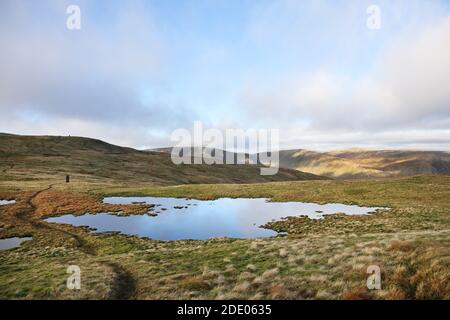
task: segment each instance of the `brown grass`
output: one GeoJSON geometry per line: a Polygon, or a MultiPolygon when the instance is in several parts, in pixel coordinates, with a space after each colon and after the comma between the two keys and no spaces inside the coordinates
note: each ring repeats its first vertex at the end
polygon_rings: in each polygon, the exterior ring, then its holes
{"type": "Polygon", "coordinates": [[[202,278],[200,277],[194,277],[190,276],[180,281],[180,287],[187,290],[209,290],[211,287],[209,283],[202,278]]]}
{"type": "Polygon", "coordinates": [[[369,292],[367,288],[363,287],[357,287],[351,289],[347,291],[342,294],[342,299],[345,300],[368,300],[373,299],[373,295],[369,292]]]}
{"type": "Polygon", "coordinates": [[[392,250],[396,251],[409,252],[414,250],[415,248],[414,243],[410,241],[403,241],[395,239],[393,240],[391,240],[390,243],[389,249],[392,250]]]}

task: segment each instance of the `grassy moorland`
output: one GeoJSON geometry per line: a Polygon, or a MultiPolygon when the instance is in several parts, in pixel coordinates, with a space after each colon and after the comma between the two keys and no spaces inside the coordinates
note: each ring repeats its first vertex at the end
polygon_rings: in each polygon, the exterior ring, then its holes
{"type": "Polygon", "coordinates": [[[297,180],[326,179],[315,175],[290,169],[281,169],[275,176],[260,176],[260,167],[253,165],[173,165],[169,154],[161,152],[142,151],[117,146],[98,140],[79,137],[45,136],[24,136],[5,134],[0,133],[0,189],[3,184],[8,188],[23,189],[39,189],[57,181],[65,182],[65,175],[70,175],[72,180],[78,183],[108,185],[128,184],[135,185],[162,185],[211,183],[244,183],[297,180]]]}
{"type": "Polygon", "coordinates": [[[399,177],[423,174],[450,174],[450,153],[443,151],[420,151],[398,150],[368,150],[355,148],[357,149],[339,150],[324,152],[320,152],[301,149],[287,150],[280,151],[280,164],[284,167],[312,173],[333,178],[348,179],[359,179],[391,177],[399,177]]]}
{"type": "Polygon", "coordinates": [[[34,240],[25,242],[18,248],[0,252],[0,298],[43,299],[175,299],[179,298],[250,299],[450,299],[450,176],[431,175],[379,180],[274,182],[254,184],[208,184],[173,186],[152,186],[142,183],[75,181],[67,184],[49,180],[47,187],[40,183],[24,181],[23,185],[14,180],[10,186],[5,178],[0,185],[0,199],[16,199],[16,205],[0,206],[0,238],[15,236],[32,236],[34,240]],[[93,234],[83,228],[45,223],[40,218],[59,214],[110,211],[125,214],[142,213],[149,209],[144,206],[102,204],[100,198],[106,195],[142,195],[188,197],[210,199],[220,197],[267,197],[275,201],[294,200],[323,203],[328,202],[352,203],[391,208],[366,216],[331,215],[321,220],[310,220],[306,218],[292,218],[267,224],[266,227],[288,232],[287,236],[253,240],[231,239],[214,239],[207,241],[158,241],[113,233],[105,234],[93,234]],[[382,290],[369,291],[366,287],[367,267],[374,264],[380,266],[382,274],[382,290]],[[66,289],[67,267],[73,264],[80,265],[82,272],[82,290],[66,289]]]}
{"type": "Polygon", "coordinates": [[[35,299],[152,299],[201,298],[224,299],[403,299],[450,298],[449,276],[450,252],[450,175],[436,175],[370,180],[322,180],[319,176],[284,169],[276,177],[260,177],[258,166],[174,166],[166,154],[159,152],[144,152],[110,145],[97,140],[72,137],[26,137],[0,134],[0,199],[15,199],[17,203],[0,207],[0,238],[31,235],[32,239],[15,249],[0,251],[0,298],[35,299]],[[214,239],[206,241],[159,241],[114,233],[94,234],[85,228],[78,228],[67,225],[46,223],[41,218],[69,213],[76,214],[106,212],[121,214],[145,214],[151,207],[144,205],[107,205],[100,201],[106,195],[150,195],[212,199],[220,197],[265,197],[275,201],[338,202],[390,208],[367,216],[332,215],[318,221],[301,217],[268,223],[265,227],[288,233],[277,238],[249,240],[235,239],[214,239]],[[366,290],[367,267],[373,264],[380,266],[382,273],[382,290],[366,290]],[[74,264],[80,266],[82,273],[82,290],[66,289],[67,267],[74,264]],[[66,173],[71,175],[71,183],[64,183],[66,173]]]}

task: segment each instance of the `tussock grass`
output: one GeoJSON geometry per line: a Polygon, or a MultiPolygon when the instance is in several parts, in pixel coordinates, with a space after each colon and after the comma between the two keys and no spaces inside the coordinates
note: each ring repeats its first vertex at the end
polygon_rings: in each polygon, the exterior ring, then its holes
{"type": "MultiPolygon", "coordinates": [[[[409,178],[382,180],[285,182],[250,185],[202,185],[167,187],[123,187],[98,184],[95,189],[77,187],[73,189],[57,186],[36,196],[31,203],[37,208],[20,219],[20,214],[26,211],[29,205],[26,201],[35,193],[31,191],[15,191],[1,192],[0,196],[19,200],[13,205],[0,207],[0,237],[21,236],[28,235],[34,238],[18,248],[0,252],[0,298],[42,299],[105,299],[118,296],[125,287],[129,294],[121,297],[143,299],[380,299],[450,299],[450,231],[449,176],[422,176],[409,178]],[[160,241],[117,234],[92,234],[88,230],[67,225],[56,225],[50,229],[35,224],[44,215],[52,215],[73,210],[79,213],[95,209],[104,210],[99,201],[101,196],[116,194],[176,196],[210,199],[221,197],[266,197],[276,201],[344,202],[392,208],[365,216],[333,215],[321,220],[294,218],[272,223],[265,227],[288,232],[287,236],[265,239],[213,239],[206,241],[160,241]],[[74,291],[65,289],[66,269],[69,264],[78,264],[82,270],[82,290],[74,291]],[[382,281],[381,290],[366,289],[367,269],[369,265],[378,265],[381,270],[382,281]],[[368,192],[346,192],[360,189],[368,192]]],[[[126,211],[128,207],[122,206],[116,210],[126,211]]]]}

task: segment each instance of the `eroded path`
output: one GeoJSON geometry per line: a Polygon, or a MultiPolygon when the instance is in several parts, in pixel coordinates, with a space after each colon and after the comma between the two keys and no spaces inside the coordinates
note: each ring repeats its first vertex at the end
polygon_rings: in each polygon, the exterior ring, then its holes
{"type": "Polygon", "coordinates": [[[16,218],[25,223],[29,223],[33,227],[39,229],[45,229],[51,231],[57,232],[69,237],[73,238],[79,249],[83,252],[90,255],[96,255],[96,251],[95,248],[89,245],[88,242],[78,235],[59,228],[55,226],[49,224],[38,219],[32,217],[38,207],[34,203],[35,198],[37,198],[41,194],[52,189],[55,184],[51,184],[46,188],[36,192],[27,199],[27,208],[17,211],[16,218]]]}
{"type": "MultiPolygon", "coordinates": [[[[55,232],[67,237],[72,238],[75,242],[77,249],[90,256],[97,256],[97,249],[81,236],[75,233],[64,230],[55,225],[43,221],[39,218],[36,218],[36,213],[38,206],[35,202],[36,198],[42,194],[51,190],[56,184],[51,184],[51,185],[34,193],[26,199],[26,207],[17,211],[15,217],[23,223],[28,224],[33,228],[50,232],[55,232]]],[[[99,262],[113,272],[113,282],[109,293],[106,299],[118,300],[135,299],[136,285],[136,281],[129,271],[118,263],[108,262],[99,262]]]]}

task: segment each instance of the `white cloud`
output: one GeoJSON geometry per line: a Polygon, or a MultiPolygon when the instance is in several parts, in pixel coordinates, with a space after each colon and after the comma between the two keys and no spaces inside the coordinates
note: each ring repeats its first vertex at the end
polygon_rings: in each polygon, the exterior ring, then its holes
{"type": "MultiPolygon", "coordinates": [[[[382,30],[375,32],[366,29],[366,8],[371,1],[348,3],[285,0],[253,3],[250,10],[237,16],[223,16],[223,30],[231,30],[224,41],[208,28],[182,30],[193,23],[177,11],[172,17],[182,19],[167,23],[164,10],[172,12],[173,8],[156,11],[144,0],[104,5],[86,0],[78,0],[82,13],[82,27],[80,31],[67,31],[65,10],[70,1],[7,0],[0,2],[0,120],[0,131],[33,134],[66,134],[92,136],[123,145],[140,146],[163,146],[171,130],[179,127],[190,128],[193,120],[203,120],[206,126],[247,128],[252,127],[278,128],[286,145],[301,147],[305,145],[374,144],[448,147],[450,122],[450,17],[439,1],[378,1],[382,11],[382,30]],[[233,25],[244,26],[242,30],[226,27],[229,19],[233,25]]],[[[201,10],[202,6],[193,4],[191,10],[201,10]]]]}
{"type": "Polygon", "coordinates": [[[182,113],[182,109],[162,101],[145,99],[146,92],[159,87],[165,65],[163,44],[148,6],[144,8],[145,2],[135,1],[129,4],[122,4],[120,10],[105,11],[103,16],[94,16],[102,12],[91,7],[96,4],[89,1],[78,1],[81,11],[81,30],[71,31],[66,28],[66,6],[72,2],[64,1],[5,1],[0,11],[0,110],[4,116],[0,119],[1,131],[9,130],[14,133],[30,132],[23,127],[33,128],[35,134],[46,134],[52,132],[76,132],[81,135],[104,138],[115,143],[128,142],[132,145],[142,145],[151,135],[152,129],[168,130],[173,126],[183,122],[190,113],[182,113]],[[38,116],[42,125],[38,125],[32,120],[38,116]],[[132,132],[143,133],[140,137],[132,132]],[[120,127],[123,134],[117,134],[120,127]]]}
{"type": "MultiPolygon", "coordinates": [[[[338,134],[353,136],[356,144],[359,132],[366,136],[390,131],[388,139],[382,135],[378,135],[381,142],[385,138],[390,141],[397,136],[399,143],[405,143],[404,138],[409,135],[411,139],[420,140],[421,135],[428,137],[435,136],[431,140],[442,142],[442,132],[449,129],[450,119],[450,14],[432,25],[395,38],[380,53],[373,68],[367,73],[360,75],[344,74],[325,69],[320,69],[309,73],[293,71],[285,76],[260,84],[256,81],[243,88],[240,102],[242,107],[247,113],[249,121],[266,126],[278,126],[284,129],[286,139],[293,133],[292,128],[300,135],[308,136],[311,131],[315,133],[310,142],[324,134],[331,141],[339,141],[338,134]],[[411,136],[408,132],[415,132],[411,136]]],[[[351,144],[350,140],[342,138],[342,142],[351,144]]],[[[449,143],[442,145],[448,148],[449,143]]],[[[443,135],[448,139],[448,134],[443,135]]]]}

